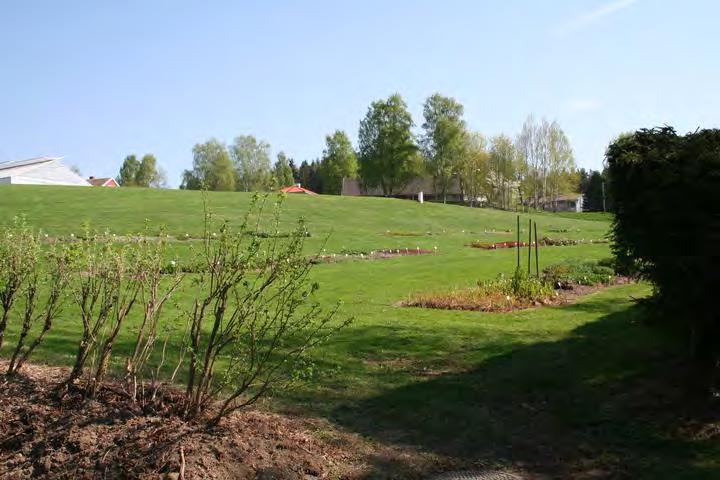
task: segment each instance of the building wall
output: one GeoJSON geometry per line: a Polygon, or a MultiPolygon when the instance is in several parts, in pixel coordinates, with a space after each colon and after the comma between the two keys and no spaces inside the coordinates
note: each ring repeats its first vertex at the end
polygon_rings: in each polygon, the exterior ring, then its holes
{"type": "Polygon", "coordinates": [[[87,181],[75,173],[69,168],[56,161],[44,163],[36,168],[30,169],[12,176],[9,183],[16,184],[43,185],[61,185],[84,186],[90,186],[87,181]]]}

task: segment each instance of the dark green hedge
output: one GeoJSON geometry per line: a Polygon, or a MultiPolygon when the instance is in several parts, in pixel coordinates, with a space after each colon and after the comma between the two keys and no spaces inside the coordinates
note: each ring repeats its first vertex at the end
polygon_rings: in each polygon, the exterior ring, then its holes
{"type": "Polygon", "coordinates": [[[670,126],[641,131],[621,137],[607,149],[610,194],[614,200],[615,217],[613,231],[615,253],[620,263],[651,281],[656,286],[656,298],[666,314],[688,326],[693,353],[706,364],[718,367],[720,356],[720,130],[703,130],[680,137],[670,126]]]}

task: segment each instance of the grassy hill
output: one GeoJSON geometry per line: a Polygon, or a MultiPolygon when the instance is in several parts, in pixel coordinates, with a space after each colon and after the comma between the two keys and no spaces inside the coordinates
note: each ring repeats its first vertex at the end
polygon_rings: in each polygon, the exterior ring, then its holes
{"type": "MultiPolygon", "coordinates": [[[[343,299],[342,315],[355,317],[354,324],[314,353],[310,383],[275,398],[272,407],[323,416],[379,442],[411,444],[430,452],[461,458],[524,463],[562,462],[583,469],[621,468],[639,478],[711,478],[717,452],[707,442],[677,449],[677,439],[660,437],[664,425],[647,423],[649,413],[640,413],[635,397],[617,393],[644,389],[641,379],[661,371],[677,346],[660,332],[637,321],[640,314],[631,299],[648,295],[649,287],[641,284],[613,287],[588,296],[573,305],[541,308],[503,314],[400,308],[396,304],[416,292],[472,285],[477,281],[513,271],[516,253],[512,250],[481,250],[468,247],[473,240],[495,242],[515,239],[516,214],[509,212],[378,198],[290,196],[285,202],[283,228],[289,228],[297,217],[305,216],[311,235],[307,249],[318,250],[328,236],[327,252],[389,248],[437,248],[437,254],[369,261],[357,260],[316,266],[312,276],[320,283],[319,299],[327,305],[343,299]],[[701,450],[707,463],[698,466],[690,459],[701,450]],[[598,405],[612,405],[610,411],[598,405]]],[[[0,186],[0,225],[8,224],[16,214],[25,214],[31,224],[53,236],[79,232],[84,223],[122,234],[141,231],[145,218],[155,225],[165,225],[172,236],[197,235],[202,231],[202,196],[199,192],[168,190],[0,186]]],[[[560,215],[534,213],[542,237],[601,240],[611,225],[609,216],[560,215]]],[[[69,307],[37,357],[50,363],[69,364],[77,338],[79,319],[69,307]]],[[[610,256],[608,243],[541,248],[542,266],[568,258],[589,259],[610,256]]],[[[239,193],[208,193],[211,209],[220,217],[237,222],[248,207],[252,195],[239,193]]],[[[180,309],[189,304],[193,291],[188,285],[176,298],[180,309]]],[[[116,346],[119,354],[130,345],[127,337],[116,346]]],[[[175,244],[180,256],[186,253],[186,241],[175,244]]],[[[179,343],[180,323],[171,342],[179,343]]]]}

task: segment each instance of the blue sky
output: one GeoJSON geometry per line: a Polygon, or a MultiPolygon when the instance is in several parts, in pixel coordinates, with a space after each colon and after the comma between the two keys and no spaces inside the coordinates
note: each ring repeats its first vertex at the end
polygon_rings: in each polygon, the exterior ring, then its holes
{"type": "Polygon", "coordinates": [[[181,171],[192,163],[191,146],[214,136],[229,143],[238,134],[253,134],[300,161],[321,155],[325,134],[344,128],[356,144],[358,125],[371,101],[401,92],[419,125],[424,98],[435,92],[453,96],[465,105],[467,125],[490,136],[502,132],[515,135],[529,113],[558,120],[572,141],[579,167],[600,167],[607,142],[619,132],[669,123],[682,132],[702,127],[720,127],[720,1],[687,0],[445,1],[401,0],[387,1],[126,1],[106,2],[7,0],[0,5],[0,161],[44,155],[64,155],[68,164],[77,164],[86,175],[116,175],[125,154],[154,152],[173,186],[178,184],[181,171]]]}

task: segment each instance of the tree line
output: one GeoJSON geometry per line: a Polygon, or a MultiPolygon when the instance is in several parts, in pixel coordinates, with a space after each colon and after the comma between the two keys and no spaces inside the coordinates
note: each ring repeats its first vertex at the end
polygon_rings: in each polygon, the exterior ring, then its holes
{"type": "MultiPolygon", "coordinates": [[[[385,196],[397,195],[412,180],[420,178],[432,179],[435,200],[446,202],[451,196],[473,206],[479,203],[505,209],[523,206],[538,208],[552,206],[562,194],[582,188],[591,176],[582,178],[576,169],[573,151],[569,139],[557,121],[528,117],[517,135],[500,134],[488,137],[469,128],[464,118],[464,106],[454,98],[436,93],[427,98],[423,106],[423,119],[418,134],[414,133],[416,125],[402,96],[397,93],[371,103],[359,126],[356,150],[346,132],[338,130],[326,136],[324,150],[319,158],[298,163],[281,150],[273,161],[269,143],[252,135],[238,135],[229,145],[215,137],[194,146],[192,167],[182,172],[181,188],[226,191],[270,191],[297,183],[318,193],[341,194],[344,179],[359,179],[365,188],[378,190],[385,196]]],[[[155,186],[162,176],[152,155],[145,155],[140,162],[133,155],[126,157],[118,180],[121,185],[155,186]]]]}
{"type": "Polygon", "coordinates": [[[220,191],[266,191],[281,188],[297,183],[320,193],[337,194],[341,192],[343,178],[355,178],[359,172],[356,155],[349,138],[345,132],[338,130],[326,137],[326,145],[321,159],[310,161],[303,161],[298,167],[294,160],[282,151],[278,152],[274,165],[271,161],[270,144],[251,135],[240,135],[229,145],[215,138],[193,146],[193,161],[192,168],[184,171],[180,188],[196,190],[203,188],[220,191]]]}

